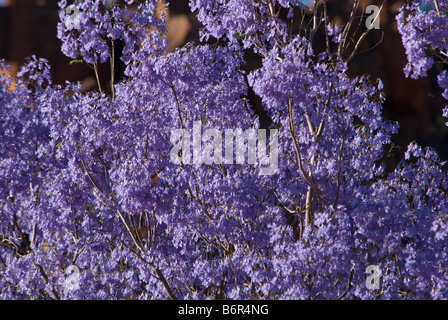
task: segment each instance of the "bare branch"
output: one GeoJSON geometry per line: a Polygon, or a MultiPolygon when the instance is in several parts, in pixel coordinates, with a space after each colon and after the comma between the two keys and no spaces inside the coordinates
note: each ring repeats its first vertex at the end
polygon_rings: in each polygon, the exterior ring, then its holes
{"type": "Polygon", "coordinates": [[[341,36],[341,40],[338,47],[338,55],[341,59],[342,60],[343,51],[345,46],[346,39],[349,31],[351,27],[357,10],[359,5],[359,0],[355,0],[353,5],[352,10],[350,15],[349,20],[346,25],[341,36]]]}
{"type": "Polygon", "coordinates": [[[320,25],[320,20],[319,22],[317,21],[321,19],[318,19],[318,0],[314,0],[313,9],[313,27],[311,31],[310,30],[309,41],[311,45],[312,45],[314,37],[320,25]]]}
{"type": "Polygon", "coordinates": [[[121,210],[116,210],[117,213],[119,217],[122,221],[126,229],[130,235],[134,243],[139,250],[144,254],[145,252],[143,248],[139,242],[136,238],[134,234],[130,228],[128,224],[120,211],[121,210]]]}
{"type": "Polygon", "coordinates": [[[180,124],[182,128],[182,129],[186,129],[185,128],[181,113],[180,105],[175,89],[174,85],[172,85],[171,88],[172,89],[176,104],[179,117],[180,124]]]}
{"type": "Polygon", "coordinates": [[[98,65],[96,61],[94,63],[94,69],[93,67],[95,74],[97,83],[100,94],[102,94],[102,90],[100,81],[99,76],[98,65]]]}
{"type": "Polygon", "coordinates": [[[158,278],[162,283],[169,296],[171,300],[177,300],[177,297],[176,297],[168,283],[161,270],[153,265],[152,266],[155,271],[158,278]]]}
{"type": "MultiPolygon", "coordinates": [[[[372,29],[371,28],[367,28],[367,30],[361,35],[356,44],[355,47],[352,52],[348,59],[346,61],[347,63],[354,57],[357,52],[359,48],[361,43],[364,39],[369,33],[372,29]]],[[[373,25],[378,18],[387,0],[383,0],[383,2],[377,14],[373,20],[372,19],[371,25],[373,25]]]]}
{"type": "Polygon", "coordinates": [[[333,208],[337,209],[336,208],[339,199],[340,189],[340,179],[342,167],[342,158],[343,148],[345,141],[345,131],[344,133],[341,142],[340,146],[338,159],[339,165],[337,175],[337,179],[336,183],[337,187],[335,199],[333,204],[333,208]]]}
{"type": "Polygon", "coordinates": [[[114,41],[113,39],[109,39],[111,40],[111,54],[110,61],[111,85],[111,90],[112,100],[115,100],[115,46],[114,41]]]}
{"type": "Polygon", "coordinates": [[[438,2],[438,0],[434,0],[435,7],[436,9],[436,11],[440,17],[441,14],[440,9],[438,2]]]}

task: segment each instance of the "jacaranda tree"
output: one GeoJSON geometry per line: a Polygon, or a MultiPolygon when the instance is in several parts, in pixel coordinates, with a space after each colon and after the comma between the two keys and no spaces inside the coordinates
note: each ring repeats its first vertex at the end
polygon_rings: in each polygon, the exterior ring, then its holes
{"type": "MultiPolygon", "coordinates": [[[[311,9],[291,0],[190,0],[190,7],[204,27],[200,32],[205,44],[189,44],[170,53],[166,50],[164,15],[158,18],[156,0],[115,2],[97,0],[61,2],[58,32],[64,54],[91,67],[98,80],[98,90],[84,93],[78,83],[53,84],[47,60],[31,56],[19,72],[16,88],[10,91],[11,80],[4,75],[0,81],[0,293],[1,299],[448,299],[448,177],[435,151],[410,144],[401,163],[391,172],[386,172],[383,160],[384,149],[399,126],[382,118],[382,80],[347,76],[347,63],[353,58],[366,34],[376,30],[365,25],[365,33],[350,47],[359,1],[355,0],[347,25],[335,25],[327,15],[327,1],[315,1],[311,9]],[[248,89],[256,93],[271,120],[270,128],[263,128],[248,98],[248,89]],[[263,66],[247,73],[243,71],[247,50],[261,57],[263,66]],[[114,80],[117,40],[124,44],[119,57],[125,65],[124,77],[119,81],[114,80]],[[110,65],[110,86],[102,89],[99,79],[99,64],[110,65]],[[292,20],[309,12],[310,20],[297,32],[292,32],[292,20]],[[325,51],[319,53],[314,46],[320,31],[326,39],[325,51]]],[[[415,1],[401,10],[397,18],[409,61],[405,74],[414,77],[424,76],[435,60],[448,61],[448,1],[415,1]]],[[[439,86],[448,91],[447,73],[443,70],[439,76],[439,86]]],[[[0,65],[6,71],[5,60],[0,65]]]]}

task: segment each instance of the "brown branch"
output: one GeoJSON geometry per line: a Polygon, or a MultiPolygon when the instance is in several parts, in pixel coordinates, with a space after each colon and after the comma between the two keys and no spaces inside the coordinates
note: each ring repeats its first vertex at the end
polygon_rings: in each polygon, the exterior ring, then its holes
{"type": "Polygon", "coordinates": [[[97,189],[103,194],[106,195],[104,191],[96,184],[91,176],[86,164],[84,160],[81,160],[81,161],[86,172],[89,178],[89,179],[95,187],[97,189]]]}
{"type": "Polygon", "coordinates": [[[131,230],[128,224],[122,214],[119,210],[116,210],[119,217],[122,221],[125,226],[126,229],[130,235],[132,240],[138,249],[144,254],[145,252],[143,248],[139,242],[138,243],[138,239],[136,239],[134,234],[131,230]]]}
{"type": "MultiPolygon", "coordinates": [[[[138,258],[143,262],[153,268],[157,275],[153,275],[148,269],[146,269],[151,276],[162,282],[163,285],[171,300],[177,300],[177,297],[176,297],[167,281],[162,272],[159,268],[155,266],[153,262],[149,262],[142,257],[139,253],[134,251],[130,248],[137,258],[138,258]]],[[[127,247],[126,243],[122,244],[126,246],[127,247]]],[[[142,253],[144,254],[143,250],[142,253]]]]}
{"type": "Polygon", "coordinates": [[[438,0],[434,0],[435,7],[436,9],[436,11],[440,17],[441,14],[440,9],[438,2],[438,0]]]}
{"type": "MultiPolygon", "coordinates": [[[[41,274],[44,279],[45,283],[48,284],[49,282],[49,280],[46,274],[45,275],[45,271],[41,265],[34,262],[34,264],[39,270],[41,274]]],[[[52,288],[51,291],[57,300],[61,300],[60,296],[58,294],[55,290],[56,289],[52,288]]]]}
{"type": "Polygon", "coordinates": [[[340,178],[342,167],[342,158],[343,148],[345,140],[345,131],[344,133],[341,141],[338,159],[339,165],[337,175],[337,179],[336,183],[337,185],[336,196],[333,205],[333,207],[335,210],[339,199],[340,189],[340,178]]]}
{"type": "Polygon", "coordinates": [[[318,11],[318,0],[314,0],[313,9],[313,27],[310,32],[309,39],[310,44],[312,45],[313,40],[319,26],[320,26],[320,21],[318,25],[318,21],[317,15],[318,11]]]}
{"type": "Polygon", "coordinates": [[[402,283],[403,289],[404,291],[408,291],[408,290],[404,282],[404,279],[402,274],[401,269],[399,265],[398,254],[394,254],[394,258],[396,263],[397,271],[400,279],[401,285],[402,283]]]}
{"type": "Polygon", "coordinates": [[[135,235],[136,239],[140,244],[141,242],[141,240],[139,236],[138,229],[136,225],[134,217],[129,213],[128,214],[128,218],[130,222],[130,224],[132,228],[133,234],[135,235]]]}
{"type": "Polygon", "coordinates": [[[145,211],[145,216],[147,223],[147,234],[149,243],[149,247],[151,247],[152,243],[152,236],[151,223],[148,212],[145,211]]]}
{"type": "Polygon", "coordinates": [[[176,297],[168,283],[161,270],[153,265],[152,266],[154,269],[158,278],[162,283],[169,296],[171,300],[177,300],[177,297],[176,297]]]}
{"type": "MultiPolygon", "coordinates": [[[[180,105],[175,89],[174,85],[172,85],[171,88],[172,89],[176,104],[179,117],[180,124],[183,130],[184,129],[185,129],[184,123],[182,119],[180,107],[180,105]]],[[[182,138],[183,140],[183,137],[182,138]]]]}
{"type": "Polygon", "coordinates": [[[114,39],[110,39],[111,43],[111,51],[110,64],[111,82],[111,90],[112,100],[115,100],[115,48],[114,39]]]}
{"type": "Polygon", "coordinates": [[[352,10],[350,15],[349,20],[346,25],[341,36],[341,40],[338,47],[338,56],[342,59],[343,52],[345,45],[346,40],[349,30],[350,29],[354,19],[356,10],[358,9],[359,4],[359,0],[355,0],[353,5],[352,10]]]}
{"type": "MultiPolygon", "coordinates": [[[[371,28],[367,28],[367,30],[361,35],[356,44],[355,47],[352,52],[348,59],[346,60],[347,64],[355,55],[359,49],[360,45],[363,40],[369,33],[372,29],[371,28]]],[[[378,18],[387,0],[383,0],[383,2],[377,14],[373,20],[371,24],[372,25],[378,18]]]]}
{"type": "Polygon", "coordinates": [[[324,0],[324,12],[325,24],[325,28],[326,46],[327,49],[326,50],[329,55],[330,52],[330,46],[329,33],[327,28],[328,22],[327,4],[327,0],[324,0]]]}
{"type": "Polygon", "coordinates": [[[98,65],[96,61],[94,63],[94,70],[95,74],[98,87],[100,94],[102,94],[102,90],[100,81],[99,76],[98,65]]]}
{"type": "Polygon", "coordinates": [[[342,300],[348,293],[351,290],[352,286],[352,282],[354,271],[355,270],[351,269],[349,275],[348,286],[347,290],[342,293],[338,296],[337,300],[342,300]]]}
{"type": "Polygon", "coordinates": [[[292,138],[297,159],[297,164],[300,171],[305,179],[310,185],[314,190],[315,194],[316,194],[319,206],[319,211],[323,210],[322,209],[322,204],[320,192],[317,186],[313,180],[312,175],[308,175],[304,169],[302,160],[299,148],[297,142],[297,138],[294,124],[293,120],[292,105],[292,99],[291,94],[288,99],[288,107],[289,123],[289,127],[292,138]]]}

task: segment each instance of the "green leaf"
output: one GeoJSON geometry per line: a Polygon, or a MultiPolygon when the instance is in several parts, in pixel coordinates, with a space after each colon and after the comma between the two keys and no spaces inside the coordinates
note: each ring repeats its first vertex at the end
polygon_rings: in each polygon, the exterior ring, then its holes
{"type": "Polygon", "coordinates": [[[84,63],[84,60],[82,59],[74,59],[70,61],[69,64],[70,65],[78,63],[84,63]]]}

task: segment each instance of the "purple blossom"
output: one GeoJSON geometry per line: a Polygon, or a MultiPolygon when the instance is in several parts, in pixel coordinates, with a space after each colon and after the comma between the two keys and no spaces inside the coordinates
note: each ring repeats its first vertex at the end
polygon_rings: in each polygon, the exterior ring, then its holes
{"type": "MultiPolygon", "coordinates": [[[[382,119],[383,82],[366,77],[349,78],[346,64],[332,53],[313,53],[309,38],[288,34],[276,10],[297,6],[294,1],[272,1],[271,8],[261,2],[219,1],[192,1],[190,5],[204,25],[204,35],[228,40],[222,45],[187,45],[170,53],[165,52],[164,22],[155,19],[155,2],[146,1],[133,12],[126,5],[107,8],[103,1],[74,1],[79,9],[80,30],[67,28],[68,14],[62,9],[58,28],[64,54],[95,65],[109,60],[113,40],[125,40],[124,58],[127,78],[113,85],[114,93],[82,92],[79,84],[53,85],[47,61],[33,57],[21,69],[16,90],[8,90],[10,79],[0,78],[0,297],[4,299],[348,299],[447,299],[448,177],[435,151],[410,144],[403,161],[387,176],[381,163],[384,148],[399,127],[382,119]],[[271,176],[259,175],[260,163],[225,164],[171,163],[172,129],[194,130],[194,122],[201,122],[201,130],[260,129],[260,124],[248,101],[249,86],[259,96],[279,135],[278,172],[271,176]],[[262,56],[262,66],[246,75],[243,70],[244,50],[252,50],[262,56]],[[374,264],[382,271],[380,290],[366,287],[366,269],[374,264]]],[[[436,31],[427,40],[414,40],[443,50],[436,31]]],[[[428,66],[411,67],[413,74],[423,75],[428,66]]],[[[446,72],[439,74],[439,85],[446,90],[446,72]]],[[[421,17],[423,25],[437,27],[421,17]]],[[[60,9],[66,8],[68,2],[60,0],[60,9]]],[[[413,33],[424,29],[408,26],[413,33]]]]}
{"type": "MultiPolygon", "coordinates": [[[[398,29],[402,37],[402,41],[405,48],[408,59],[408,63],[404,69],[405,75],[415,79],[426,76],[428,70],[434,65],[434,58],[446,65],[447,61],[446,59],[448,46],[447,42],[448,30],[448,19],[446,14],[448,10],[448,4],[445,0],[436,2],[423,0],[412,1],[410,5],[402,7],[397,17],[398,29]],[[433,5],[437,2],[437,6],[433,5]]],[[[446,70],[443,70],[438,77],[438,81],[441,88],[445,90],[442,96],[447,99],[447,91],[446,70]]],[[[447,112],[445,107],[443,115],[445,118],[447,112]]]]}

